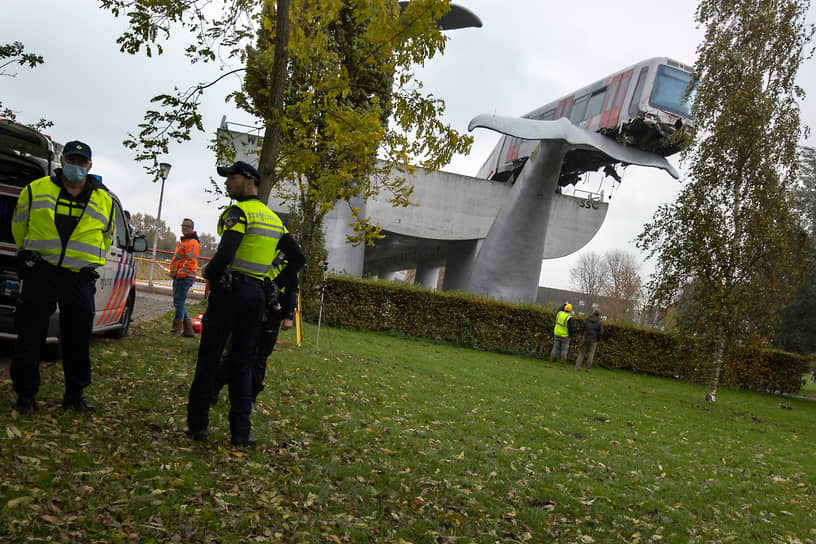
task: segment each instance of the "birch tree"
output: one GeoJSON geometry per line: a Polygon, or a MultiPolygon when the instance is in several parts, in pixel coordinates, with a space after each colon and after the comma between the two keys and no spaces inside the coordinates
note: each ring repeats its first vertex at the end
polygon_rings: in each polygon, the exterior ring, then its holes
{"type": "Polygon", "coordinates": [[[638,237],[638,245],[657,261],[649,287],[657,306],[670,307],[693,281],[697,312],[683,327],[683,334],[693,335],[703,348],[699,359],[710,368],[705,400],[715,402],[727,355],[740,345],[767,346],[780,310],[802,274],[802,260],[797,257],[797,249],[805,246],[804,233],[791,210],[788,195],[796,174],[796,149],[806,130],[801,124],[798,102],[805,93],[795,82],[801,63],[812,56],[813,28],[805,23],[809,0],[701,0],[695,18],[705,31],[705,38],[699,47],[693,83],[699,84],[693,110],[697,131],[692,144],[683,154],[689,165],[689,179],[675,203],[662,205],[638,237]]]}
{"type": "Polygon", "coordinates": [[[807,231],[809,238],[808,246],[799,252],[799,258],[807,262],[807,271],[803,281],[785,308],[775,330],[774,343],[776,347],[804,355],[816,354],[816,320],[813,315],[813,306],[816,299],[816,149],[809,147],[802,147],[799,153],[799,169],[797,182],[793,191],[793,202],[803,228],[807,231]]]}

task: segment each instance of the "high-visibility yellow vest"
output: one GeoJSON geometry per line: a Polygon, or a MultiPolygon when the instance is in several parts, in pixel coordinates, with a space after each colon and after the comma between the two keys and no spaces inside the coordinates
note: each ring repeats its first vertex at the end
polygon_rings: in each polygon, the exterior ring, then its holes
{"type": "MultiPolygon", "coordinates": [[[[277,278],[288,263],[288,261],[285,256],[280,251],[276,251],[276,255],[268,272],[267,277],[271,280],[277,278]]],[[[288,233],[288,230],[284,224],[282,235],[288,233]]]]}
{"type": "Polygon", "coordinates": [[[100,266],[105,264],[107,251],[112,243],[113,216],[114,210],[111,197],[106,191],[98,187],[93,189],[88,202],[82,209],[72,207],[69,201],[59,198],[61,188],[48,177],[43,177],[32,182],[22,190],[19,196],[12,221],[12,234],[18,249],[35,251],[51,264],[77,272],[85,266],[100,266]],[[55,220],[56,215],[72,215],[80,218],[64,248],[57,228],[55,220]]]}
{"type": "Polygon", "coordinates": [[[559,311],[556,317],[556,323],[554,329],[554,335],[560,337],[569,337],[568,321],[571,317],[570,313],[565,311],[559,311]]]}
{"type": "MultiPolygon", "coordinates": [[[[243,237],[232,262],[227,268],[261,279],[269,273],[272,266],[272,262],[277,254],[277,245],[284,232],[285,227],[279,217],[258,199],[252,198],[234,204],[244,212],[247,221],[246,225],[240,224],[233,225],[229,229],[243,233],[243,237]]],[[[224,235],[224,221],[229,209],[222,214],[218,227],[218,235],[224,235]]]]}

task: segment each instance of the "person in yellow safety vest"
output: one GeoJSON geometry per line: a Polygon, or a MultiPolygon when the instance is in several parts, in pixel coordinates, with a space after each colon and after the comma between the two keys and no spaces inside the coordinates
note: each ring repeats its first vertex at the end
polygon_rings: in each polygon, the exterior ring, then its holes
{"type": "Polygon", "coordinates": [[[226,209],[219,219],[218,230],[221,239],[216,253],[203,271],[203,275],[211,284],[207,310],[202,320],[202,333],[194,377],[188,397],[187,416],[188,434],[196,441],[206,441],[210,402],[214,389],[217,369],[227,341],[231,335],[232,355],[229,360],[228,380],[230,401],[229,422],[232,446],[253,446],[256,442],[251,433],[250,417],[252,401],[252,365],[260,332],[266,298],[264,281],[278,252],[286,250],[278,244],[284,239],[285,228],[280,218],[258,199],[259,174],[254,167],[240,160],[229,167],[218,167],[218,174],[226,177],[226,191],[236,203],[226,209]]]}
{"type": "Polygon", "coordinates": [[[60,160],[63,167],[56,169],[55,174],[34,180],[20,192],[12,221],[12,233],[17,249],[18,273],[23,282],[15,314],[16,341],[10,369],[14,389],[18,396],[16,407],[20,414],[33,414],[37,408],[35,400],[40,384],[40,366],[41,348],[47,336],[49,318],[58,306],[61,350],[65,383],[64,407],[82,411],[92,411],[96,408],[86,400],[83,391],[91,382],[91,368],[89,348],[94,311],[95,280],[99,277],[96,268],[105,264],[107,251],[111,245],[114,209],[111,197],[95,176],[88,174],[92,164],[91,147],[77,140],[65,144],[60,160]]]}
{"type": "MultiPolygon", "coordinates": [[[[292,236],[287,231],[279,243],[279,247],[288,247],[289,255],[282,251],[276,256],[268,276],[279,291],[267,296],[266,307],[256,350],[252,372],[252,384],[253,408],[259,395],[264,388],[263,384],[267,368],[267,360],[274,350],[280,330],[290,330],[294,325],[294,313],[297,303],[299,288],[297,273],[305,262],[305,256],[296,241],[286,239],[292,236]]],[[[217,404],[220,392],[228,380],[229,359],[232,354],[231,342],[225,352],[218,370],[211,404],[217,404]]]]}
{"type": "Polygon", "coordinates": [[[570,339],[574,334],[574,321],[571,315],[572,307],[570,303],[565,303],[559,310],[556,316],[556,321],[554,329],[554,344],[549,357],[551,363],[560,351],[561,364],[563,368],[566,366],[568,348],[570,339]]]}

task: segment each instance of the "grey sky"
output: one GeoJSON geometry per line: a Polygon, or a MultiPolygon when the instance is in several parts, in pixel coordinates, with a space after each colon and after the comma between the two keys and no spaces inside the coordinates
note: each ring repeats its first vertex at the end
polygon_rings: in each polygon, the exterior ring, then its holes
{"type": "MultiPolygon", "coordinates": [[[[537,0],[457,0],[481,17],[484,27],[451,32],[445,55],[431,60],[418,70],[426,89],[447,102],[446,119],[462,132],[470,119],[480,113],[520,115],[631,64],[652,56],[667,56],[692,65],[702,32],[694,26],[695,1],[655,2],[651,0],[576,0],[566,3],[537,0]]],[[[137,129],[152,96],[214,79],[221,74],[215,65],[191,65],[180,53],[183,42],[175,36],[165,55],[150,58],[120,54],[114,40],[125,28],[124,20],[116,20],[91,0],[3,0],[3,16],[0,20],[0,42],[22,41],[30,51],[45,56],[45,64],[33,70],[15,68],[16,78],[0,78],[0,101],[15,110],[22,122],[33,122],[44,116],[56,123],[49,133],[58,142],[81,138],[94,148],[94,169],[132,212],[157,213],[159,190],[120,142],[137,129]]],[[[166,160],[174,166],[165,188],[162,217],[178,236],[182,217],[195,218],[197,231],[214,233],[218,210],[203,189],[215,175],[214,156],[206,147],[224,114],[230,121],[253,123],[251,119],[224,102],[224,97],[241,83],[234,75],[207,91],[204,104],[206,134],[196,134],[192,141],[173,146],[166,160]]],[[[615,189],[606,221],[597,236],[581,252],[622,248],[637,252],[631,242],[659,204],[672,201],[682,185],[661,171],[632,167],[625,171],[622,184],[615,189]]],[[[474,176],[498,139],[496,134],[477,128],[472,154],[455,158],[446,170],[474,176]]],[[[582,252],[544,263],[541,284],[561,288],[569,287],[568,270],[582,252]]],[[[810,93],[816,94],[816,68],[811,60],[801,69],[800,84],[810,93]]],[[[801,112],[805,123],[811,125],[816,117],[816,97],[808,97],[801,112]]],[[[592,176],[586,187],[594,190],[601,186],[600,177],[592,176]]],[[[611,185],[607,180],[603,185],[608,194],[611,185]]]]}

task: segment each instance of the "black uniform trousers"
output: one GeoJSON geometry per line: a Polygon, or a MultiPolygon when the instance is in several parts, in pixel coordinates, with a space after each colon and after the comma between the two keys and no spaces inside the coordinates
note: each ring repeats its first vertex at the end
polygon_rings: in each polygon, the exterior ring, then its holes
{"type": "Polygon", "coordinates": [[[232,356],[229,361],[228,374],[229,393],[231,406],[229,414],[230,432],[233,437],[247,437],[251,429],[249,418],[252,404],[251,383],[252,365],[258,337],[258,330],[263,316],[264,292],[260,281],[244,280],[234,282],[230,290],[214,289],[209,296],[208,307],[202,320],[202,335],[198,353],[195,375],[189,393],[187,413],[188,428],[193,432],[206,429],[209,423],[209,408],[215,385],[218,367],[228,338],[232,337],[232,356]]]}
{"type": "MultiPolygon", "coordinates": [[[[263,384],[267,367],[267,360],[276,346],[280,327],[284,314],[283,309],[267,309],[266,316],[259,328],[259,337],[252,363],[252,397],[254,402],[264,388],[263,384]]],[[[217,371],[214,394],[214,402],[221,390],[228,382],[230,364],[229,360],[233,354],[231,338],[217,371]]]]}
{"type": "Polygon", "coordinates": [[[264,388],[263,384],[267,367],[267,360],[273,351],[276,345],[280,328],[283,318],[283,309],[270,309],[266,320],[262,323],[259,342],[256,351],[256,356],[254,360],[252,375],[253,398],[256,399],[259,394],[264,388]]]}
{"type": "Polygon", "coordinates": [[[95,280],[80,277],[77,273],[41,261],[23,281],[22,292],[17,304],[15,315],[15,324],[17,335],[10,371],[14,389],[19,397],[34,398],[39,390],[41,349],[47,336],[50,317],[59,306],[60,337],[66,397],[76,398],[82,393],[82,389],[91,383],[91,367],[89,353],[89,345],[94,314],[95,280]]]}

